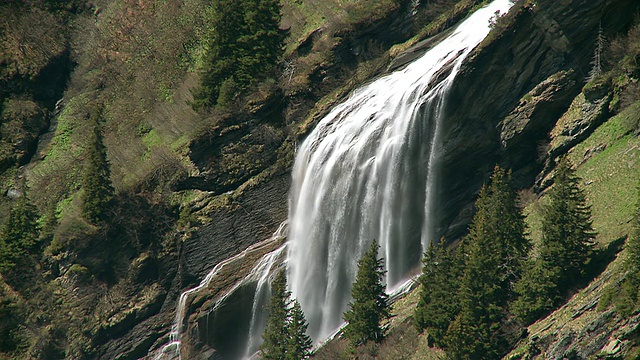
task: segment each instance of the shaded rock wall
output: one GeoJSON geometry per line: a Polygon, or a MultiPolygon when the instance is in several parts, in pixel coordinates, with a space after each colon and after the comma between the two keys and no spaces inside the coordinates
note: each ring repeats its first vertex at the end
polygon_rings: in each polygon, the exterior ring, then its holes
{"type": "Polygon", "coordinates": [[[243,193],[239,198],[232,200],[225,206],[217,207],[210,216],[215,220],[204,226],[188,241],[184,243],[182,255],[183,267],[183,276],[186,284],[194,284],[204,277],[215,264],[239,252],[254,243],[269,238],[281,222],[287,219],[287,198],[290,182],[290,177],[289,173],[284,173],[243,193]]]}
{"type": "MultiPolygon", "coordinates": [[[[547,134],[557,119],[568,107],[571,101],[579,92],[589,71],[599,25],[601,24],[606,34],[614,34],[627,28],[640,4],[633,0],[566,0],[562,1],[541,0],[532,5],[516,4],[511,13],[498,21],[496,29],[474,53],[463,66],[450,95],[446,126],[442,177],[447,180],[440,190],[443,195],[441,207],[445,221],[442,232],[449,240],[462,236],[471,217],[473,200],[495,164],[512,168],[517,186],[531,186],[543,164],[536,162],[536,147],[547,140],[547,134]],[[545,81],[558,89],[544,96],[547,106],[536,105],[536,111],[522,104],[521,98],[545,81]],[[507,117],[525,119],[536,118],[530,127],[523,127],[516,136],[502,134],[503,120],[507,117]],[[572,71],[555,80],[548,78],[561,71],[572,71]],[[520,103],[520,111],[531,113],[513,113],[520,103]]],[[[538,89],[539,94],[548,90],[538,89]]]]}
{"type": "MultiPolygon", "coordinates": [[[[626,28],[639,4],[634,0],[540,0],[535,7],[518,5],[515,11],[497,24],[498,30],[466,62],[451,92],[446,125],[442,177],[448,181],[441,188],[442,199],[440,207],[444,221],[440,232],[452,240],[463,235],[472,214],[472,207],[476,194],[496,163],[512,168],[518,186],[530,186],[544,165],[536,159],[536,147],[545,140],[555,120],[569,107],[571,101],[580,90],[588,73],[599,23],[609,35],[626,28]]],[[[208,216],[214,220],[200,229],[183,245],[180,262],[180,273],[172,288],[184,289],[195,285],[212,266],[254,243],[268,237],[287,216],[287,197],[290,181],[286,167],[262,180],[238,196],[221,193],[235,188],[252,176],[272,166],[279,159],[268,154],[264,164],[259,164],[249,173],[233,178],[221,186],[219,175],[227,168],[215,156],[234,144],[244,143],[255,127],[250,119],[225,129],[221,128],[210,137],[202,137],[191,144],[192,159],[202,171],[199,176],[186,179],[179,187],[213,191],[222,203],[214,206],[208,216]]],[[[257,121],[281,130],[291,121],[279,121],[278,117],[304,116],[320,97],[345,79],[344,67],[332,66],[318,70],[315,83],[319,87],[300,98],[288,98],[263,110],[269,119],[257,121]]],[[[347,40],[335,49],[338,60],[349,64],[366,55],[366,49],[376,32],[363,31],[345,36],[347,40]]],[[[400,31],[408,23],[385,19],[399,28],[396,34],[405,39],[409,32],[400,31]]],[[[268,145],[270,153],[287,141],[279,135],[277,143],[268,145]]],[[[371,25],[373,29],[385,29],[379,23],[371,25]]],[[[241,151],[233,156],[247,155],[241,151]]]]}

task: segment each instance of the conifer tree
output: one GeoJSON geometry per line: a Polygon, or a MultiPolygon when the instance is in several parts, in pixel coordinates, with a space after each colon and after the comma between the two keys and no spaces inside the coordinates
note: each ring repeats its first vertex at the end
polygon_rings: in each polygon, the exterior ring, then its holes
{"type": "Polygon", "coordinates": [[[510,176],[502,169],[496,166],[488,186],[483,186],[476,204],[477,211],[471,223],[469,235],[464,239],[467,255],[465,268],[461,283],[460,298],[460,312],[447,331],[446,340],[448,353],[457,359],[493,359],[500,358],[506,350],[506,341],[501,327],[507,304],[513,295],[512,286],[519,278],[523,261],[531,245],[525,236],[525,225],[522,213],[516,204],[516,195],[510,184],[510,176]]]}
{"type": "Polygon", "coordinates": [[[380,342],[384,337],[386,328],[381,323],[390,317],[390,311],[388,301],[388,296],[385,292],[385,287],[383,283],[383,279],[386,272],[383,268],[382,258],[378,259],[378,245],[376,241],[373,241],[369,249],[358,263],[358,271],[351,292],[353,300],[349,305],[349,309],[343,315],[344,320],[348,322],[344,330],[344,334],[349,340],[354,347],[370,341],[380,342]]]}
{"type": "Polygon", "coordinates": [[[549,264],[541,258],[537,258],[528,262],[521,279],[515,286],[515,290],[517,297],[511,307],[513,313],[520,321],[523,325],[528,325],[534,322],[557,305],[561,298],[560,290],[557,285],[561,276],[560,267],[555,264],[549,264]]]}
{"type": "Polygon", "coordinates": [[[615,299],[616,310],[623,316],[629,316],[636,310],[640,300],[640,222],[640,182],[637,188],[637,204],[636,211],[633,218],[633,229],[625,245],[627,253],[627,258],[624,267],[626,271],[626,275],[620,285],[619,291],[615,299]]]}
{"type": "Polygon", "coordinates": [[[287,34],[278,27],[282,16],[279,0],[215,0],[212,5],[210,30],[207,36],[208,44],[199,87],[194,90],[193,108],[200,109],[218,104],[228,106],[237,96],[254,82],[272,74],[284,52],[284,40],[287,34]]]}
{"type": "Polygon", "coordinates": [[[414,323],[420,331],[424,329],[428,332],[430,342],[439,347],[445,347],[444,337],[449,324],[454,320],[460,309],[457,299],[460,286],[460,280],[462,268],[460,261],[462,251],[456,254],[446,249],[441,241],[438,245],[430,244],[424,255],[422,273],[419,279],[421,285],[419,299],[414,315],[414,323]]]}
{"type": "Polygon", "coordinates": [[[584,265],[591,255],[595,237],[595,233],[592,227],[590,206],[587,205],[584,193],[578,184],[581,180],[577,175],[567,159],[562,159],[558,165],[554,179],[554,185],[549,191],[549,204],[544,209],[542,224],[542,237],[540,253],[541,260],[546,264],[550,265],[554,264],[560,267],[560,278],[557,285],[564,290],[584,274],[584,265]]]}
{"type": "Polygon", "coordinates": [[[285,272],[282,271],[277,274],[271,285],[271,298],[267,308],[269,314],[265,330],[263,334],[263,343],[260,347],[263,359],[276,360],[300,360],[308,358],[311,354],[312,344],[311,338],[306,333],[308,325],[303,312],[298,302],[291,300],[291,293],[286,290],[286,279],[285,272]]]}
{"type": "Polygon", "coordinates": [[[0,353],[13,351],[20,345],[19,324],[23,321],[20,307],[16,303],[16,302],[9,297],[4,287],[0,287],[0,353]]]}
{"type": "Polygon", "coordinates": [[[288,341],[286,353],[286,360],[298,360],[307,359],[311,354],[312,345],[312,340],[306,333],[308,325],[307,323],[300,305],[297,300],[294,300],[289,322],[288,327],[288,341]]]}
{"type": "Polygon", "coordinates": [[[102,135],[98,125],[95,113],[92,117],[97,122],[89,145],[87,162],[83,180],[83,214],[86,219],[94,224],[98,224],[106,219],[108,211],[113,201],[114,191],[110,178],[110,169],[105,147],[103,143],[102,135]]]}
{"type": "Polygon", "coordinates": [[[268,360],[282,360],[286,359],[287,348],[289,344],[287,326],[289,320],[290,294],[286,289],[286,279],[285,272],[281,271],[277,275],[271,285],[271,298],[267,308],[269,314],[263,336],[264,343],[259,347],[262,353],[262,358],[268,360]]]}
{"type": "Polygon", "coordinates": [[[594,55],[591,64],[592,68],[589,74],[588,81],[592,81],[596,78],[601,75],[603,71],[602,67],[603,59],[603,54],[605,50],[606,40],[601,23],[598,30],[598,35],[596,41],[596,47],[594,51],[594,55]]]}
{"type": "Polygon", "coordinates": [[[17,202],[15,206],[11,209],[8,217],[0,233],[0,272],[5,272],[20,263],[21,258],[31,252],[35,247],[39,238],[38,213],[37,208],[29,202],[24,194],[17,202]]]}
{"type": "Polygon", "coordinates": [[[580,180],[566,159],[561,159],[556,170],[553,187],[549,191],[549,204],[543,208],[542,237],[537,257],[531,261],[521,280],[516,287],[518,297],[512,307],[514,314],[526,325],[530,324],[555,307],[561,302],[563,293],[568,287],[583,275],[584,265],[590,255],[595,235],[591,225],[591,214],[583,192],[579,186],[580,180]]]}
{"type": "Polygon", "coordinates": [[[640,273],[640,183],[639,181],[636,191],[636,210],[634,216],[632,220],[633,226],[633,230],[631,235],[625,246],[629,254],[625,266],[629,271],[633,272],[640,273]]]}

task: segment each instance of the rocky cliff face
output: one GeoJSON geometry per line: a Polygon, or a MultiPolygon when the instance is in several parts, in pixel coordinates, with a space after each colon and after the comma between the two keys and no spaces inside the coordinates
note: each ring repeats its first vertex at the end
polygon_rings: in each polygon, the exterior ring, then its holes
{"type": "MultiPolygon", "coordinates": [[[[142,349],[156,350],[167,341],[179,292],[194,286],[217,264],[256,243],[269,237],[287,217],[287,201],[290,179],[289,173],[296,143],[330,107],[362,81],[383,71],[387,60],[385,50],[395,44],[406,40],[418,30],[417,24],[426,21],[419,16],[424,6],[411,8],[412,2],[404,1],[383,14],[333,34],[320,27],[300,43],[291,60],[318,51],[330,43],[328,59],[307,71],[309,86],[300,89],[295,87],[251,100],[245,109],[220,115],[213,126],[208,127],[188,143],[188,157],[196,169],[187,176],[183,176],[171,186],[175,192],[194,192],[198,194],[188,205],[189,211],[196,220],[177,250],[177,267],[175,271],[163,271],[166,296],[156,309],[157,313],[136,323],[124,323],[121,327],[133,326],[132,330],[119,334],[100,347],[101,356],[108,359],[108,354],[118,353],[123,358],[140,357],[142,349]],[[368,68],[362,71],[360,63],[369,63],[368,68]],[[357,73],[360,78],[351,78],[357,73]]],[[[188,301],[184,354],[190,358],[214,356],[212,347],[219,346],[215,339],[210,344],[207,338],[208,313],[215,302],[237,279],[253,265],[256,256],[243,259],[233,267],[239,270],[232,276],[211,283],[205,291],[188,301]]],[[[454,15],[459,18],[472,7],[474,2],[469,1],[454,15]]],[[[162,264],[162,269],[166,269],[172,262],[162,264]]]]}
{"type": "Polygon", "coordinates": [[[496,163],[512,169],[514,178],[520,187],[530,187],[546,161],[538,157],[538,148],[549,142],[548,133],[582,87],[589,73],[599,25],[609,34],[616,34],[628,26],[639,4],[635,1],[625,0],[575,1],[538,1],[515,7],[511,13],[498,20],[495,30],[466,62],[451,91],[443,163],[443,177],[448,180],[441,190],[444,198],[442,206],[445,220],[442,231],[447,237],[453,239],[463,234],[470,219],[472,200],[496,163]]]}
{"type": "MultiPolygon", "coordinates": [[[[520,187],[531,187],[540,172],[553,164],[553,159],[568,149],[548,153],[538,150],[549,142],[548,134],[557,120],[569,107],[575,97],[581,90],[588,73],[598,29],[600,23],[607,33],[614,34],[624,29],[633,20],[631,15],[638,7],[637,2],[631,0],[599,1],[565,1],[561,2],[541,1],[517,5],[512,13],[498,20],[495,31],[467,61],[452,90],[450,100],[443,163],[443,177],[448,181],[441,187],[443,219],[441,231],[449,239],[455,239],[464,234],[472,213],[472,206],[475,196],[495,164],[499,163],[512,169],[520,187]]],[[[204,246],[210,250],[202,254],[203,243],[185,244],[188,273],[202,274],[212,257],[220,259],[222,238],[235,238],[238,243],[251,244],[237,237],[247,238],[228,224],[244,217],[239,210],[228,217],[220,213],[221,222],[205,226],[201,231],[212,244],[204,246]]],[[[284,204],[288,182],[274,176],[273,181],[268,180],[266,202],[259,200],[254,204],[284,204]]],[[[430,45],[428,41],[401,54],[389,68],[395,69],[430,45]]],[[[194,315],[189,321],[192,328],[197,323],[207,328],[206,306],[192,308],[194,315]]],[[[336,47],[342,61],[352,57],[363,44],[353,40],[359,35],[351,35],[348,48],[355,52],[345,55],[345,46],[336,47]]],[[[201,339],[192,343],[194,349],[208,350],[206,337],[193,333],[201,339]]],[[[333,82],[331,68],[324,68],[322,82],[333,82]]],[[[268,210],[273,214],[287,215],[284,208],[268,210]]],[[[366,40],[375,32],[365,29],[361,38],[366,40]]],[[[269,216],[271,226],[276,225],[278,216],[269,216]]],[[[207,296],[214,298],[220,294],[210,290],[207,296]]],[[[256,220],[246,216],[247,224],[254,224],[256,220]]],[[[582,137],[590,133],[589,127],[585,127],[582,137]]],[[[254,191],[246,196],[254,196],[263,193],[254,191]]],[[[238,249],[235,244],[229,244],[229,249],[238,249]]],[[[213,284],[212,289],[221,287],[213,284]]],[[[256,232],[265,237],[266,233],[256,232]]]]}
{"type": "MultiPolygon", "coordinates": [[[[478,1],[400,1],[379,14],[337,30],[319,26],[297,43],[287,61],[300,67],[288,77],[287,86],[249,100],[243,110],[222,114],[195,114],[188,105],[189,89],[195,85],[194,76],[180,63],[194,54],[193,29],[202,19],[195,15],[205,1],[169,1],[166,7],[155,7],[151,1],[97,0],[90,3],[49,1],[52,8],[1,6],[4,49],[0,70],[1,135],[0,143],[3,201],[10,202],[24,176],[38,197],[36,203],[42,211],[54,211],[61,220],[53,237],[68,244],[43,256],[35,268],[43,282],[27,292],[2,283],[2,300],[7,291],[14,299],[39,294],[27,310],[35,319],[30,356],[44,358],[140,358],[167,342],[179,292],[195,285],[215,264],[268,237],[287,216],[287,196],[295,145],[332,106],[352,89],[386,70],[401,67],[438,40],[435,36],[392,59],[388,48],[417,34],[424,24],[434,23],[421,37],[441,32],[464,16],[478,1]],[[129,231],[101,233],[77,220],[77,192],[86,116],[94,106],[104,110],[107,146],[115,184],[123,203],[119,226],[129,231]],[[52,326],[49,317],[39,318],[41,298],[50,298],[48,308],[69,313],[72,319],[64,328],[52,326]],[[89,272],[111,261],[116,263],[113,278],[106,279],[89,272]],[[27,30],[32,23],[49,26],[47,32],[35,37],[27,30]],[[163,37],[167,44],[150,41],[155,33],[176,35],[163,37]],[[441,18],[437,17],[456,2],[455,11],[441,18]],[[56,106],[74,68],[65,98],[56,106]],[[71,155],[71,160],[62,167],[54,161],[71,155]],[[44,157],[24,167],[36,152],[44,157]],[[183,32],[171,27],[177,24],[188,27],[183,32]],[[157,73],[168,72],[160,81],[157,73]],[[301,69],[307,60],[312,66],[301,69]]],[[[599,25],[610,36],[625,28],[640,5],[636,0],[539,0],[519,3],[511,14],[497,21],[496,29],[466,63],[451,92],[447,125],[441,191],[442,233],[452,240],[464,234],[476,193],[496,162],[512,168],[520,187],[531,186],[540,172],[537,185],[544,189],[544,175],[555,159],[591,133],[609,114],[610,93],[597,87],[577,98],[587,75],[599,25]],[[566,127],[550,142],[548,135],[558,118],[570,107],[580,109],[565,116],[566,127]]],[[[228,282],[214,284],[190,304],[189,343],[194,355],[212,354],[205,335],[193,331],[195,323],[202,325],[215,299],[229,286],[228,282]]],[[[237,266],[245,270],[250,262],[237,266]]]]}

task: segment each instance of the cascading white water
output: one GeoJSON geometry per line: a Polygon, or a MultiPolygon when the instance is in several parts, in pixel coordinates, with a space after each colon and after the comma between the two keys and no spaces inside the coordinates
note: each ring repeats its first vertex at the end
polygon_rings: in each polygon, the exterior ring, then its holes
{"type": "Polygon", "coordinates": [[[491,17],[497,12],[506,12],[511,6],[510,0],[497,0],[477,11],[457,27],[452,34],[404,69],[383,77],[356,91],[344,102],[322,119],[300,148],[295,161],[289,207],[289,247],[288,270],[290,289],[301,304],[309,324],[309,333],[316,342],[332,334],[343,323],[342,316],[350,300],[350,289],[357,270],[357,262],[372,240],[379,241],[387,272],[387,290],[392,289],[403,282],[411,271],[417,267],[424,248],[436,235],[437,172],[442,120],[447,93],[464,59],[489,33],[491,17]]]}
{"type": "MultiPolygon", "coordinates": [[[[213,308],[213,326],[207,321],[206,327],[215,326],[216,309],[223,313],[225,301],[246,286],[255,286],[245,311],[249,314],[247,334],[227,352],[231,358],[251,358],[261,342],[265,314],[261,311],[269,295],[269,281],[287,249],[288,282],[294,296],[300,302],[309,324],[308,332],[317,344],[329,337],[343,324],[342,316],[350,300],[350,289],[357,270],[357,262],[372,240],[379,241],[387,272],[387,291],[399,293],[409,290],[409,283],[405,281],[418,266],[424,249],[437,236],[437,173],[441,142],[441,126],[447,93],[464,59],[488,35],[490,20],[496,12],[506,12],[511,6],[510,0],[495,0],[489,5],[477,11],[458,26],[452,34],[404,69],[381,78],[358,90],[321,120],[299,149],[295,160],[289,204],[289,239],[287,244],[269,253],[256,263],[251,272],[218,300],[213,308]]],[[[180,358],[180,337],[186,314],[186,302],[190,295],[207,287],[225,266],[263,247],[275,238],[281,237],[284,225],[269,240],[253,246],[241,253],[216,265],[199,286],[183,293],[180,298],[170,342],[156,354],[156,359],[180,358]]]]}
{"type": "MultiPolygon", "coordinates": [[[[261,339],[261,332],[264,326],[264,314],[258,311],[270,294],[269,284],[275,269],[282,266],[284,262],[284,255],[287,245],[284,244],[260,258],[248,274],[237,282],[224,294],[217,301],[210,311],[214,313],[220,306],[225,305],[225,301],[239,289],[247,284],[256,283],[256,289],[252,301],[252,311],[249,326],[246,350],[243,354],[247,357],[251,356],[258,348],[259,344],[256,339],[261,339]]],[[[153,358],[157,360],[182,359],[181,350],[181,336],[186,314],[186,307],[189,297],[207,287],[221,272],[227,266],[243,259],[254,252],[260,253],[264,247],[268,246],[274,242],[285,237],[288,230],[288,222],[283,222],[270,238],[249,247],[242,252],[217,264],[197,286],[182,293],[179,299],[173,326],[170,335],[170,341],[159,350],[153,358]]]]}

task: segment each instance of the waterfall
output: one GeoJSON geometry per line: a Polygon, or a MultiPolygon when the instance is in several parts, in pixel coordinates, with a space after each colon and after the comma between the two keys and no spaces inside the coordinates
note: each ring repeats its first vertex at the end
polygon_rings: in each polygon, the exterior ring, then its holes
{"type": "MultiPolygon", "coordinates": [[[[245,357],[249,357],[258,350],[265,319],[262,311],[262,307],[270,295],[269,285],[274,272],[284,264],[284,255],[287,245],[285,243],[274,250],[259,258],[248,274],[235,283],[232,287],[218,298],[209,313],[214,313],[224,305],[228,298],[244,286],[255,283],[255,288],[252,292],[251,304],[251,316],[248,328],[246,352],[242,346],[233,346],[236,353],[241,352],[245,357]]],[[[180,295],[173,324],[169,337],[169,342],[165,345],[152,357],[157,360],[182,359],[181,350],[181,337],[185,321],[187,302],[191,296],[208,287],[210,283],[218,277],[226,267],[244,259],[256,253],[264,253],[264,249],[270,247],[275,242],[286,237],[288,229],[288,222],[283,222],[271,237],[249,247],[242,252],[217,264],[196,287],[186,290],[180,295]]]]}
{"type": "MultiPolygon", "coordinates": [[[[220,339],[226,358],[252,358],[259,346],[265,320],[262,309],[270,295],[269,283],[276,269],[286,262],[289,288],[300,303],[309,323],[308,331],[316,344],[336,333],[343,323],[342,316],[351,299],[350,290],[357,271],[357,262],[372,241],[378,241],[387,272],[387,292],[399,294],[409,290],[410,283],[406,280],[418,272],[422,254],[428,243],[437,239],[438,171],[446,95],[464,59],[489,33],[490,21],[496,12],[505,13],[512,5],[510,0],[495,0],[466,19],[445,39],[405,68],[385,76],[359,89],[322,119],[298,150],[294,164],[289,201],[289,234],[287,243],[263,256],[249,273],[216,301],[204,325],[209,345],[209,328],[225,336],[231,322],[236,326],[246,318],[246,332],[238,339],[220,339]],[[233,296],[238,296],[246,302],[240,309],[247,314],[228,313],[223,306],[237,305],[233,296]],[[224,315],[232,317],[216,322],[216,317],[224,315]]],[[[285,226],[281,227],[272,237],[215,266],[198,287],[186,291],[180,296],[170,342],[157,352],[155,359],[180,359],[180,339],[185,323],[187,301],[193,294],[208,287],[227,265],[264,250],[282,236],[285,226]]]]}
{"type": "Polygon", "coordinates": [[[484,38],[490,30],[490,20],[497,11],[506,12],[511,5],[509,0],[497,0],[473,14],[456,28],[452,34],[404,69],[385,76],[356,91],[345,101],[324,117],[298,150],[293,169],[293,179],[289,202],[288,279],[292,293],[299,300],[309,323],[309,333],[316,342],[325,338],[342,325],[342,316],[350,300],[350,289],[357,270],[357,262],[372,241],[378,241],[387,271],[387,290],[391,291],[419,267],[421,255],[429,242],[437,239],[437,173],[441,142],[441,129],[447,93],[464,59],[484,38]]]}

